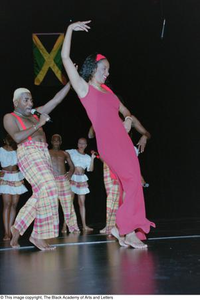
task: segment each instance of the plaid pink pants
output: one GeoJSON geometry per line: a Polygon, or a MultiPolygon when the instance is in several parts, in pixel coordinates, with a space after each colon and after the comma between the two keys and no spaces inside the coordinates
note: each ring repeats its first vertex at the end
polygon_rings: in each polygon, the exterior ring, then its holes
{"type": "Polygon", "coordinates": [[[58,176],[54,175],[55,177],[56,182],[58,191],[58,197],[60,201],[61,206],[63,211],[64,217],[65,222],[68,227],[69,231],[70,232],[79,231],[78,225],[77,224],[77,220],[74,208],[70,183],[66,176],[67,175],[62,175],[58,176]]]}
{"type": "Polygon", "coordinates": [[[107,196],[106,207],[106,233],[109,234],[110,234],[111,229],[115,226],[116,222],[116,213],[118,209],[119,206],[120,190],[118,179],[111,178],[110,170],[108,166],[104,163],[103,169],[104,173],[104,182],[107,196]]]}
{"type": "Polygon", "coordinates": [[[50,156],[47,147],[47,143],[28,141],[19,145],[17,150],[18,164],[20,169],[27,181],[31,184],[33,193],[31,197],[20,210],[15,221],[14,226],[20,233],[22,236],[31,223],[34,221],[34,226],[31,236],[38,239],[47,239],[57,237],[59,233],[58,199],[58,194],[54,176],[53,176],[50,156]]]}

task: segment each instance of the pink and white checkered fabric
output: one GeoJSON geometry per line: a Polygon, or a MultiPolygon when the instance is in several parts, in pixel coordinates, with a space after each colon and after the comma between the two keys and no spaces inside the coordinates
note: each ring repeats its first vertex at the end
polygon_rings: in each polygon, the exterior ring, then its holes
{"type": "Polygon", "coordinates": [[[106,212],[106,233],[109,234],[110,234],[111,229],[115,226],[116,217],[116,213],[119,206],[120,190],[118,179],[115,179],[111,178],[111,175],[109,167],[104,163],[104,169],[103,167],[104,175],[104,182],[107,195],[106,212]]]}
{"type": "Polygon", "coordinates": [[[74,208],[73,202],[71,194],[71,188],[70,183],[66,176],[66,173],[65,175],[55,176],[58,192],[58,197],[63,210],[64,218],[66,225],[68,226],[69,232],[79,231],[79,229],[77,223],[77,219],[76,214],[74,208]]]}
{"type": "Polygon", "coordinates": [[[27,181],[31,184],[33,192],[32,196],[21,209],[18,214],[14,224],[14,227],[19,230],[21,236],[34,220],[34,226],[31,236],[38,239],[47,239],[57,237],[59,233],[58,199],[58,193],[55,179],[53,175],[51,161],[48,149],[46,143],[29,141],[19,145],[18,146],[17,154],[18,158],[18,164],[20,169],[27,181]]]}

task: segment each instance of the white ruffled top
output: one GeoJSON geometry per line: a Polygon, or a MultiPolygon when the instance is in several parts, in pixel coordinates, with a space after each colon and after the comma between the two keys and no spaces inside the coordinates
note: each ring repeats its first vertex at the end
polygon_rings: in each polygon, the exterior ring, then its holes
{"type": "Polygon", "coordinates": [[[9,151],[5,150],[2,146],[0,149],[0,163],[3,169],[5,167],[17,165],[17,152],[13,150],[14,151],[9,151]]]}
{"type": "Polygon", "coordinates": [[[80,167],[84,169],[85,170],[86,168],[88,172],[90,167],[91,162],[91,158],[90,156],[86,154],[83,154],[79,153],[76,149],[73,149],[69,150],[64,150],[69,153],[72,161],[75,167],[80,167]]]}

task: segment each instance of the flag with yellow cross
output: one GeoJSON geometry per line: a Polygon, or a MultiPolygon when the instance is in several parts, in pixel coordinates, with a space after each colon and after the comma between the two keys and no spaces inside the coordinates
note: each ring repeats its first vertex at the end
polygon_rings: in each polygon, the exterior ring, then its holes
{"type": "Polygon", "coordinates": [[[61,53],[62,46],[64,38],[64,33],[32,33],[33,45],[34,71],[34,84],[37,85],[49,86],[64,85],[67,83],[66,74],[64,68],[62,64],[61,53]]]}

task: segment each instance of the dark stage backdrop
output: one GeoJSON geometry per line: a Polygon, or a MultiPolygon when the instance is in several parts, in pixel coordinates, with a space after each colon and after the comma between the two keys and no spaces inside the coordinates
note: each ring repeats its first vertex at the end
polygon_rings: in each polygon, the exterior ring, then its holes
{"type": "MultiPolygon", "coordinates": [[[[200,20],[199,16],[200,0],[114,0],[84,1],[70,0],[14,1],[8,0],[2,2],[0,13],[1,25],[0,29],[1,37],[0,55],[1,59],[1,140],[2,138],[2,116],[12,110],[12,96],[14,89],[22,86],[29,88],[32,92],[36,106],[41,105],[51,98],[62,87],[46,87],[34,86],[32,43],[32,32],[65,32],[70,20],[92,20],[90,33],[73,33],[72,52],[72,60],[80,66],[85,57],[91,53],[96,51],[107,56],[111,66],[109,80],[114,91],[123,98],[124,103],[130,110],[152,134],[152,138],[148,143],[145,153],[141,155],[140,160],[142,172],[150,187],[144,191],[147,210],[147,216],[153,220],[164,219],[197,218],[200,212],[199,167],[199,110],[200,88],[199,81],[200,59],[200,20]],[[161,31],[164,17],[166,21],[164,37],[161,40],[161,31]]],[[[75,148],[78,137],[86,136],[90,123],[84,110],[75,94],[72,90],[64,101],[51,115],[53,123],[45,125],[48,141],[53,133],[60,133],[63,138],[63,149],[75,148]]],[[[103,184],[102,166],[100,161],[95,161],[95,171],[90,175],[90,184],[91,194],[87,196],[88,217],[89,223],[96,224],[105,222],[105,192],[103,184]]],[[[96,147],[94,141],[90,141],[88,151],[96,147]]],[[[20,206],[28,199],[26,195],[21,198],[20,206]]],[[[139,137],[135,132],[133,139],[136,143],[139,137]]]]}

